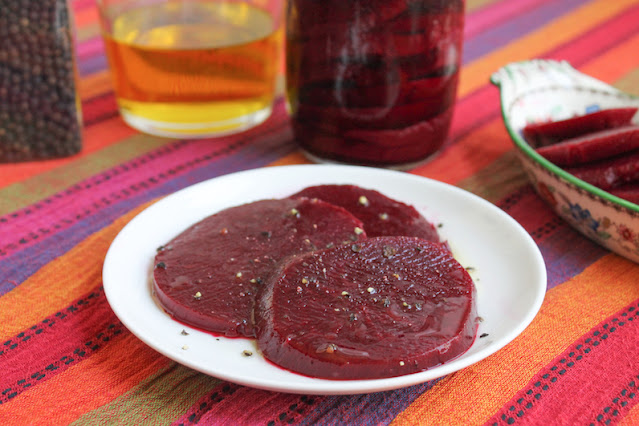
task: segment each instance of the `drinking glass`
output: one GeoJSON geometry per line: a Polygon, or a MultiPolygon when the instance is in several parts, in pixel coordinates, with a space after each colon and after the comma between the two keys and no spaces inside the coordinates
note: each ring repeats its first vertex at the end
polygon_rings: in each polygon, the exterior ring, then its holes
{"type": "Polygon", "coordinates": [[[283,32],[282,28],[283,0],[249,0],[243,1],[223,0],[97,0],[105,44],[117,101],[121,115],[129,125],[144,132],[161,136],[184,138],[195,138],[224,135],[245,130],[263,122],[271,113],[282,49],[283,32]]]}

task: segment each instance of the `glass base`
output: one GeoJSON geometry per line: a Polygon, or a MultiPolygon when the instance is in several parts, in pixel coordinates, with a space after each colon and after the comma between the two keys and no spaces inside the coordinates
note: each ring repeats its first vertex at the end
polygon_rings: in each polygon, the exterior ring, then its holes
{"type": "Polygon", "coordinates": [[[120,109],[120,113],[127,124],[135,129],[148,134],[163,137],[183,139],[194,139],[225,136],[245,131],[262,123],[272,114],[272,107],[270,106],[260,110],[228,120],[193,123],[183,123],[161,122],[137,116],[133,114],[125,109],[120,109]]]}
{"type": "Polygon", "coordinates": [[[420,160],[408,163],[391,164],[387,165],[381,164],[359,163],[355,162],[343,162],[319,157],[303,149],[300,150],[306,158],[314,163],[344,165],[356,165],[360,166],[381,168],[400,171],[408,171],[431,161],[439,154],[439,150],[420,160]]]}

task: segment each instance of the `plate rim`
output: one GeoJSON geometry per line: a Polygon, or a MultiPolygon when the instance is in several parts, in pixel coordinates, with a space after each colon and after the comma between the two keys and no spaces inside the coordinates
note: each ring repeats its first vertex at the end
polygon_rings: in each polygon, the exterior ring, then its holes
{"type": "MultiPolygon", "coordinates": [[[[396,389],[418,384],[445,376],[470,366],[500,350],[523,332],[530,324],[538,313],[545,297],[547,281],[547,273],[544,260],[538,247],[532,238],[517,221],[497,206],[474,194],[450,184],[425,177],[404,172],[358,166],[336,165],[314,165],[291,165],[260,168],[241,171],[223,175],[194,184],[167,195],[141,211],[124,226],[112,241],[104,260],[102,275],[105,294],[108,302],[117,317],[130,332],[148,346],[165,356],[181,364],[211,376],[242,385],[271,391],[304,394],[329,395],[342,395],[375,392],[396,389]],[[354,174],[372,174],[410,180],[418,183],[437,186],[458,196],[468,197],[499,216],[518,229],[535,256],[530,260],[534,264],[534,270],[540,274],[534,288],[534,298],[531,302],[527,313],[518,324],[502,337],[498,343],[491,344],[475,352],[455,359],[429,370],[390,378],[355,380],[336,380],[311,378],[312,384],[298,384],[292,387],[275,384],[271,381],[254,378],[250,380],[239,379],[231,373],[213,373],[208,369],[185,358],[175,356],[170,350],[150,344],[148,337],[141,332],[136,324],[131,324],[129,316],[119,309],[116,295],[111,279],[109,266],[115,256],[118,245],[139,221],[171,201],[176,194],[186,194],[217,182],[273,173],[306,173],[312,168],[315,172],[328,176],[335,172],[344,172],[354,174]]],[[[348,178],[343,178],[345,184],[350,183],[348,178]]],[[[147,281],[144,286],[150,287],[147,281]]],[[[366,184],[358,183],[361,187],[366,184]]],[[[473,345],[477,343],[479,335],[473,345]]],[[[188,226],[191,222],[183,224],[188,226]]]]}

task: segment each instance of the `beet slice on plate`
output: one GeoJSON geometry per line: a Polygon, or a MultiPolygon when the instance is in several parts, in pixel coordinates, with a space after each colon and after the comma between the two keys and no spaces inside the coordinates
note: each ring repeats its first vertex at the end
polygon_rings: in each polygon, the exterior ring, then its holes
{"type": "Polygon", "coordinates": [[[252,337],[254,333],[252,317],[256,292],[269,275],[278,261],[285,257],[336,244],[350,244],[366,236],[362,229],[362,222],[342,208],[317,200],[301,199],[263,200],[227,209],[209,217],[192,226],[161,248],[156,255],[154,273],[154,290],[159,301],[166,311],[178,320],[203,329],[231,337],[240,336],[252,337]]]}
{"type": "Polygon", "coordinates": [[[545,158],[558,166],[573,166],[608,158],[624,153],[632,151],[639,148],[639,126],[626,126],[619,128],[611,129],[598,132],[590,133],[581,137],[568,139],[556,144],[538,148],[537,152],[545,158]]]}
{"type": "Polygon", "coordinates": [[[316,198],[344,208],[362,221],[368,237],[385,236],[407,236],[418,237],[435,242],[440,241],[437,231],[433,224],[428,221],[413,207],[388,197],[377,191],[352,185],[321,185],[306,188],[291,197],[299,197],[316,198]]]}
{"type": "Polygon", "coordinates": [[[590,133],[623,126],[629,124],[637,111],[637,107],[629,107],[627,108],[614,108],[602,110],[596,112],[559,121],[531,124],[527,125],[523,130],[523,135],[529,144],[535,148],[550,145],[566,139],[578,137],[590,133]]]}
{"type": "Polygon", "coordinates": [[[313,252],[283,262],[261,290],[255,314],[258,346],[266,358],[284,368],[313,377],[340,379],[371,379],[409,374],[437,366],[465,352],[473,343],[477,326],[474,298],[474,283],[467,272],[442,245],[415,238],[405,237],[379,237],[366,239],[351,245],[313,252]]]}
{"type": "Polygon", "coordinates": [[[621,186],[625,184],[639,180],[639,149],[630,153],[599,161],[597,161],[575,167],[566,167],[566,171],[587,182],[602,189],[607,190],[621,186]]]}

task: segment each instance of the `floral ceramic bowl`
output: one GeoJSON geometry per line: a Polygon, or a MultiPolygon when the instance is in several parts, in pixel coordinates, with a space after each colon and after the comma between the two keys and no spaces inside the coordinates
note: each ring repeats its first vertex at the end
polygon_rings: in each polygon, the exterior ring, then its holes
{"type": "MultiPolygon", "coordinates": [[[[603,246],[639,264],[639,205],[635,204],[612,195],[577,178],[551,163],[537,153],[522,137],[522,129],[529,123],[561,120],[603,109],[632,106],[639,107],[639,98],[622,92],[600,81],[579,72],[567,63],[547,60],[533,60],[508,64],[492,75],[491,82],[500,88],[502,112],[506,127],[517,148],[517,153],[526,172],[537,193],[564,219],[583,234],[603,246]]],[[[633,124],[639,124],[639,113],[633,117],[633,124]]]]}

